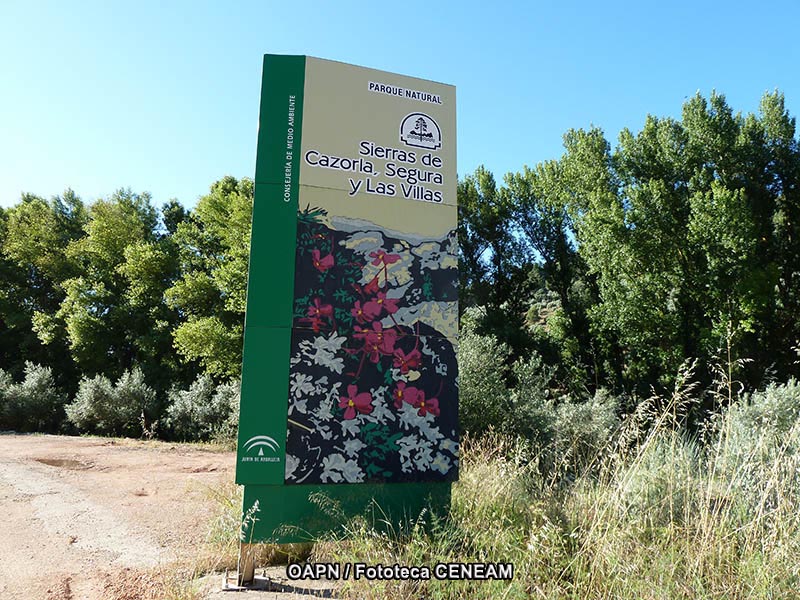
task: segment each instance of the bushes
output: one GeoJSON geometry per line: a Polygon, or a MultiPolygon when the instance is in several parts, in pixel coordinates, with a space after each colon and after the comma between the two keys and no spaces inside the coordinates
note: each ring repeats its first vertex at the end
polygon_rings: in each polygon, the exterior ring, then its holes
{"type": "Polygon", "coordinates": [[[610,440],[619,423],[618,415],[619,401],[605,390],[600,390],[591,398],[572,398],[565,395],[557,396],[554,378],[556,369],[545,364],[541,356],[536,351],[508,366],[510,349],[492,336],[481,336],[474,331],[475,311],[468,311],[464,319],[458,354],[459,367],[460,415],[462,429],[468,433],[481,435],[491,430],[525,438],[537,448],[540,464],[548,469],[556,468],[575,472],[589,465],[595,456],[610,440]]]}
{"type": "MultiPolygon", "coordinates": [[[[9,373],[0,368],[0,430],[56,432],[67,422],[83,433],[131,436],[150,435],[158,428],[157,397],[155,390],[147,384],[141,370],[137,367],[127,371],[114,383],[104,375],[82,378],[73,402],[67,404],[67,397],[56,385],[50,368],[28,362],[25,368],[25,376],[22,382],[16,384],[9,373]]],[[[186,390],[172,389],[168,395],[169,405],[161,426],[161,432],[182,440],[210,440],[230,441],[235,438],[238,426],[239,404],[239,381],[231,381],[217,386],[209,375],[202,375],[186,390]]]]}
{"type": "Polygon", "coordinates": [[[574,402],[568,399],[558,405],[555,412],[554,435],[555,440],[554,444],[559,464],[574,470],[581,470],[589,466],[610,441],[620,422],[618,417],[619,403],[618,399],[607,391],[602,389],[586,402],[574,402]]]}
{"type": "Polygon", "coordinates": [[[511,406],[507,418],[507,430],[517,435],[532,441],[542,448],[547,447],[554,440],[555,410],[550,388],[555,369],[544,365],[540,355],[533,351],[526,361],[521,360],[513,365],[512,372],[516,383],[509,394],[511,406]]]}
{"type": "Polygon", "coordinates": [[[772,510],[779,504],[789,504],[800,508],[800,382],[791,378],[786,384],[770,384],[765,390],[745,395],[715,419],[717,439],[712,467],[727,494],[734,493],[747,504],[742,509],[749,513],[760,512],[766,508],[772,510]]]}
{"type": "MultiPolygon", "coordinates": [[[[74,401],[66,405],[66,395],[56,387],[50,368],[27,363],[24,381],[15,384],[10,374],[0,369],[0,429],[56,432],[66,421],[83,433],[130,436],[150,435],[159,428],[157,394],[146,382],[142,371],[137,367],[125,372],[115,383],[103,374],[81,379],[74,401]]],[[[209,375],[202,375],[186,390],[171,389],[167,399],[169,404],[160,427],[160,432],[182,440],[203,440],[216,439],[227,441],[235,438],[238,425],[239,403],[239,382],[233,381],[217,385],[209,375]]]]}
{"type": "Polygon", "coordinates": [[[63,420],[65,396],[57,387],[50,368],[26,362],[23,381],[15,384],[9,374],[0,369],[0,429],[12,429],[25,432],[55,432],[63,420]]]}
{"type": "Polygon", "coordinates": [[[460,420],[462,429],[475,433],[482,433],[491,428],[505,429],[510,409],[504,377],[509,350],[505,344],[501,344],[493,336],[480,336],[465,326],[460,339],[458,352],[459,374],[460,420]]]}
{"type": "Polygon", "coordinates": [[[635,459],[628,463],[621,460],[615,474],[619,505],[627,512],[628,518],[645,521],[648,526],[664,527],[671,523],[681,523],[689,521],[693,512],[697,513],[703,478],[702,455],[696,443],[683,432],[665,429],[657,431],[639,447],[635,459]]]}
{"type": "Polygon", "coordinates": [[[172,389],[169,393],[169,406],[167,410],[165,421],[167,428],[171,430],[177,439],[199,439],[208,436],[210,426],[209,422],[218,420],[219,408],[214,405],[214,392],[216,387],[212,378],[207,375],[200,375],[188,390],[172,389]]]}
{"type": "Polygon", "coordinates": [[[5,410],[9,388],[13,385],[13,380],[10,374],[0,368],[0,429],[5,428],[5,410]]]}
{"type": "Polygon", "coordinates": [[[142,371],[137,366],[133,370],[124,372],[114,386],[106,376],[98,375],[93,378],[82,378],[75,400],[66,407],[67,418],[81,431],[107,435],[137,435],[142,433],[143,420],[150,416],[155,406],[156,395],[154,390],[146,384],[142,371]]]}
{"type": "Polygon", "coordinates": [[[240,399],[240,380],[232,380],[219,386],[217,393],[228,408],[227,416],[218,427],[214,433],[213,438],[220,441],[235,441],[238,432],[240,399]]]}
{"type": "Polygon", "coordinates": [[[797,480],[800,464],[786,453],[800,442],[800,386],[793,381],[750,395],[728,409],[719,429],[701,443],[680,418],[681,404],[694,399],[679,389],[672,399],[656,397],[645,400],[614,437],[619,444],[604,443],[604,436],[615,428],[615,398],[603,392],[587,402],[555,402],[554,431],[559,449],[571,439],[589,443],[589,452],[604,444],[598,458],[603,468],[598,472],[585,470],[567,478],[544,476],[530,460],[524,442],[496,433],[466,440],[462,447],[460,479],[453,487],[448,519],[439,519],[436,505],[409,527],[395,527],[385,531],[358,518],[350,522],[348,538],[315,546],[315,561],[422,564],[508,561],[514,563],[514,576],[510,581],[428,580],[345,581],[341,597],[395,599],[415,597],[443,600],[459,598],[612,598],[624,600],[688,598],[796,598],[800,573],[800,485],[797,480]],[[725,454],[752,456],[769,447],[773,458],[756,461],[761,492],[750,496],[750,509],[742,510],[740,488],[729,486],[749,468],[741,460],[735,469],[724,471],[714,467],[725,454]]]}
{"type": "Polygon", "coordinates": [[[217,386],[209,375],[203,374],[186,390],[172,389],[169,394],[169,406],[167,410],[166,425],[174,437],[183,440],[207,440],[213,438],[233,439],[238,425],[239,383],[233,381],[217,386]]]}
{"type": "Polygon", "coordinates": [[[746,395],[738,402],[732,405],[725,413],[725,419],[738,437],[754,438],[756,432],[760,435],[766,435],[780,437],[791,429],[797,422],[800,417],[800,383],[792,377],[786,384],[770,384],[765,390],[746,395]]]}

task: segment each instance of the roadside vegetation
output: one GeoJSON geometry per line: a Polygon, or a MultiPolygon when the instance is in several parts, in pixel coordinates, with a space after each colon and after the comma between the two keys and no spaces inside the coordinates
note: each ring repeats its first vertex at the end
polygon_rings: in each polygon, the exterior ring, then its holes
{"type": "Polygon", "coordinates": [[[448,520],[430,513],[409,527],[396,526],[388,534],[357,520],[349,525],[349,536],[337,543],[319,543],[313,552],[316,560],[432,566],[439,562],[513,562],[513,581],[349,581],[342,593],[347,598],[600,598],[633,599],[720,598],[797,598],[800,579],[800,385],[793,380],[785,385],[772,384],[764,391],[738,398],[699,434],[688,433],[678,417],[695,400],[688,389],[679,387],[670,398],[649,398],[637,412],[603,432],[595,430],[602,421],[583,419],[581,432],[563,432],[564,440],[582,452],[563,454],[545,466],[539,450],[527,443],[494,432],[464,445],[461,479],[454,487],[452,509],[448,520]]]}

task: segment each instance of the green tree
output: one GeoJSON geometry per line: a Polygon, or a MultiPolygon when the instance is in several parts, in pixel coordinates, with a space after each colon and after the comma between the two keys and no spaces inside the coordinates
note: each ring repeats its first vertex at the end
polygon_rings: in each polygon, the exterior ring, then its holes
{"type": "Polygon", "coordinates": [[[77,275],[63,282],[65,296],[49,328],[53,330],[63,326],[74,359],[86,376],[102,374],[115,378],[137,365],[141,367],[146,377],[161,389],[166,389],[177,374],[178,363],[172,356],[170,334],[178,319],[178,314],[167,306],[164,300],[164,292],[176,279],[178,266],[177,251],[168,235],[159,235],[159,218],[148,194],[136,194],[128,190],[120,190],[109,198],[96,201],[89,209],[89,219],[84,226],[84,236],[68,244],[67,255],[78,267],[77,275]]]}
{"type": "Polygon", "coordinates": [[[67,254],[68,245],[82,236],[82,229],[87,221],[87,214],[84,204],[70,189],[61,196],[57,196],[48,201],[30,194],[24,194],[18,204],[6,212],[0,236],[0,276],[4,284],[0,293],[0,320],[5,326],[10,338],[6,352],[1,351],[7,358],[5,362],[16,374],[20,373],[26,360],[52,365],[61,379],[73,383],[76,376],[67,348],[67,341],[63,331],[46,331],[46,323],[53,318],[64,298],[63,282],[77,274],[77,266],[67,254]]]}
{"type": "Polygon", "coordinates": [[[181,278],[165,292],[169,305],[181,315],[181,322],[172,331],[174,346],[186,360],[195,361],[211,374],[221,376],[237,376],[240,370],[244,314],[245,310],[252,208],[254,187],[252,181],[246,178],[241,180],[228,176],[214,183],[208,195],[202,197],[190,215],[177,225],[174,238],[179,250],[181,278]]]}
{"type": "Polygon", "coordinates": [[[566,154],[560,162],[563,172],[562,193],[568,198],[580,254],[599,285],[599,302],[589,310],[594,332],[599,339],[620,341],[619,365],[627,386],[667,385],[685,359],[698,356],[708,365],[730,344],[730,359],[746,357],[754,360],[752,372],[742,374],[753,385],[773,365],[783,373],[795,371],[791,348],[800,336],[796,285],[798,268],[798,179],[800,161],[794,121],[786,112],[782,95],[766,94],[758,115],[733,114],[722,95],[712,94],[708,101],[697,94],[684,105],[681,121],[648,117],[639,134],[624,130],[613,153],[599,129],[569,131],[565,137],[566,154]]]}
{"type": "Polygon", "coordinates": [[[530,342],[523,326],[529,292],[525,289],[528,282],[529,267],[519,249],[519,243],[513,234],[511,199],[506,188],[498,187],[492,173],[480,166],[474,174],[466,177],[458,183],[458,226],[459,246],[460,312],[471,306],[484,308],[478,327],[479,332],[493,335],[510,346],[515,356],[523,352],[530,342]]]}
{"type": "Polygon", "coordinates": [[[587,311],[597,300],[597,290],[593,279],[588,277],[586,265],[576,248],[574,229],[567,207],[570,199],[566,196],[561,163],[557,161],[547,161],[532,169],[525,167],[522,172],[506,175],[507,193],[511,207],[510,223],[518,243],[519,260],[528,266],[532,291],[527,322],[535,337],[539,351],[561,370],[560,378],[576,391],[589,387],[596,388],[605,374],[600,372],[600,358],[590,331],[587,311]]]}

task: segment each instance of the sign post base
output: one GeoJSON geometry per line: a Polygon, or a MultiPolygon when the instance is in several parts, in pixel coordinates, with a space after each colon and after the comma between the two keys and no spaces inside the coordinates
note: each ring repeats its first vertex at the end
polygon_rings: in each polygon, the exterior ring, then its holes
{"type": "Polygon", "coordinates": [[[241,543],[239,553],[237,576],[237,582],[238,586],[244,586],[251,585],[255,578],[255,562],[256,544],[241,543]]]}

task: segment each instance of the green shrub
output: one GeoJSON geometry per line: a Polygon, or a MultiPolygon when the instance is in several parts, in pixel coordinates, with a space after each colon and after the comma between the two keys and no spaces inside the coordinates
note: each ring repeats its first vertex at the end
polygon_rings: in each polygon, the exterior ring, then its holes
{"type": "Polygon", "coordinates": [[[216,393],[219,397],[218,403],[228,407],[227,416],[217,429],[214,432],[213,439],[222,442],[229,442],[235,440],[238,432],[240,401],[240,380],[232,380],[219,386],[216,393]]]}
{"type": "Polygon", "coordinates": [[[5,398],[8,390],[13,383],[13,380],[10,374],[2,369],[0,369],[0,398],[5,398]]]}
{"type": "Polygon", "coordinates": [[[491,429],[528,440],[538,450],[540,466],[547,470],[554,468],[576,472],[588,466],[600,450],[608,443],[619,424],[618,414],[619,401],[607,391],[601,389],[589,400],[572,399],[567,395],[557,399],[553,396],[555,368],[545,364],[540,354],[534,351],[508,368],[509,348],[492,336],[483,336],[475,333],[474,323],[476,315],[474,309],[464,316],[459,347],[460,415],[462,429],[469,434],[484,434],[491,429]],[[513,388],[508,389],[507,378],[514,382],[513,388]]]}
{"type": "Polygon", "coordinates": [[[7,402],[9,388],[13,385],[13,380],[10,374],[0,368],[0,428],[5,427],[5,409],[7,402]]]}
{"type": "Polygon", "coordinates": [[[800,383],[792,378],[785,384],[770,384],[765,390],[745,395],[725,412],[725,417],[736,430],[740,434],[751,439],[756,439],[764,435],[778,438],[790,430],[797,422],[800,417],[800,383]]]}
{"type": "Polygon", "coordinates": [[[719,483],[718,487],[728,496],[735,496],[744,503],[743,510],[749,517],[763,512],[765,507],[771,510],[780,503],[800,506],[800,383],[793,378],[785,384],[770,384],[765,390],[745,395],[715,419],[718,438],[711,466],[719,483]]]}
{"type": "Polygon", "coordinates": [[[510,350],[506,345],[499,342],[492,336],[482,336],[475,333],[468,320],[464,320],[458,348],[460,421],[463,431],[477,434],[493,429],[505,430],[508,423],[511,408],[504,378],[507,369],[506,363],[510,350]]]}
{"type": "Polygon", "coordinates": [[[169,394],[169,406],[167,410],[166,425],[175,437],[182,440],[207,440],[218,436],[224,438],[235,434],[235,427],[234,423],[238,423],[238,383],[232,382],[217,386],[209,375],[203,374],[196,379],[187,390],[172,389],[169,394]]]}
{"type": "Polygon", "coordinates": [[[634,458],[626,465],[620,465],[616,473],[620,505],[634,522],[644,521],[647,527],[663,527],[671,523],[681,523],[689,521],[692,513],[696,512],[703,472],[701,455],[696,442],[688,438],[685,433],[662,429],[642,444],[634,458]]]}
{"type": "Polygon", "coordinates": [[[543,449],[551,445],[555,436],[556,414],[550,390],[555,369],[544,364],[540,355],[533,351],[526,360],[518,360],[511,369],[516,382],[510,393],[510,408],[506,417],[507,425],[506,430],[531,441],[538,447],[543,449]]]}
{"type": "Polygon", "coordinates": [[[80,431],[109,435],[137,435],[142,433],[143,420],[151,414],[156,400],[155,391],[145,383],[143,372],[136,366],[133,370],[124,372],[114,386],[105,375],[98,375],[93,378],[84,377],[81,381],[74,401],[66,407],[67,417],[80,431]]]}
{"type": "Polygon", "coordinates": [[[557,464],[563,469],[576,472],[587,468],[607,446],[619,425],[618,411],[619,405],[618,399],[606,390],[600,389],[586,402],[574,402],[568,399],[557,406],[555,413],[554,438],[554,450],[557,464]]]}
{"type": "Polygon", "coordinates": [[[8,374],[4,372],[0,376],[0,395],[3,399],[0,403],[0,428],[29,432],[37,431],[46,432],[55,432],[63,420],[65,396],[57,387],[50,368],[26,361],[25,376],[22,382],[14,384],[8,374]]]}
{"type": "Polygon", "coordinates": [[[109,433],[116,427],[118,419],[114,387],[111,381],[104,375],[98,375],[93,378],[84,377],[80,382],[78,391],[73,402],[66,406],[67,419],[81,430],[103,433],[109,433]]]}

